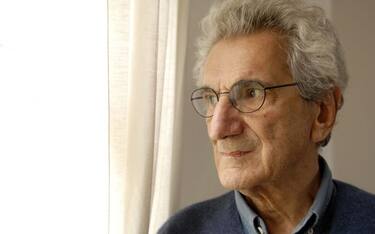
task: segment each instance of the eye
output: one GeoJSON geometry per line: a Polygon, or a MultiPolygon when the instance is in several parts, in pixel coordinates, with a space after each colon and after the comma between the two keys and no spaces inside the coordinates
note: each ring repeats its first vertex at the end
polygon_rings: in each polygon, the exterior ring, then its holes
{"type": "Polygon", "coordinates": [[[262,96],[262,90],[254,88],[247,88],[244,93],[244,98],[256,98],[262,96]]]}
{"type": "Polygon", "coordinates": [[[232,103],[239,109],[241,109],[241,111],[249,111],[253,110],[257,108],[260,103],[261,105],[264,95],[264,90],[261,84],[257,82],[251,81],[241,81],[236,84],[232,87],[231,96],[232,103]]]}
{"type": "Polygon", "coordinates": [[[262,90],[252,87],[247,87],[241,90],[239,97],[237,98],[244,99],[255,99],[261,97],[263,94],[262,90]]]}

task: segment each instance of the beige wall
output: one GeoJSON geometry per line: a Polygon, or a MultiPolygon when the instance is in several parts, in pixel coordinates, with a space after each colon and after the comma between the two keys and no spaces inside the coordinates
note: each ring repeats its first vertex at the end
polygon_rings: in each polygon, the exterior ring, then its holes
{"type": "Polygon", "coordinates": [[[350,0],[332,0],[332,17],[343,45],[350,79],[348,88],[345,95],[345,103],[342,112],[339,116],[337,127],[334,133],[333,151],[334,173],[336,177],[354,184],[360,187],[375,193],[375,184],[373,180],[375,177],[374,167],[375,163],[375,122],[375,96],[374,92],[375,86],[375,29],[374,25],[375,19],[375,1],[371,0],[362,0],[358,1],[350,0]]]}
{"type": "Polygon", "coordinates": [[[192,80],[195,55],[195,42],[199,32],[199,27],[198,23],[203,16],[207,13],[209,6],[215,1],[211,0],[190,0],[189,24],[186,63],[185,71],[184,107],[182,133],[182,150],[180,186],[178,208],[180,208],[192,203],[203,200],[221,193],[224,191],[219,182],[216,173],[206,130],[204,119],[200,118],[194,111],[190,103],[190,94],[195,87],[192,80]]]}
{"type": "MultiPolygon", "coordinates": [[[[375,185],[370,181],[375,174],[372,169],[375,162],[375,149],[370,145],[375,143],[371,135],[375,130],[374,120],[375,116],[375,109],[372,100],[375,96],[370,89],[375,88],[375,79],[371,79],[372,70],[371,65],[375,65],[371,56],[375,56],[374,46],[370,43],[375,41],[375,34],[370,22],[375,22],[375,14],[370,14],[371,10],[375,10],[375,1],[371,0],[356,1],[352,0],[338,0],[334,1],[324,0],[315,0],[325,8],[329,16],[337,26],[339,34],[344,46],[351,80],[345,98],[345,104],[333,137],[333,141],[325,154],[334,170],[334,175],[339,178],[348,181],[375,193],[375,185]]],[[[199,32],[198,23],[214,0],[190,0],[190,12],[187,55],[185,74],[184,107],[182,133],[182,166],[180,170],[180,181],[178,209],[195,202],[215,196],[225,191],[218,181],[209,143],[204,120],[194,113],[189,100],[190,94],[194,87],[192,80],[192,72],[194,61],[194,43],[199,32]]]]}

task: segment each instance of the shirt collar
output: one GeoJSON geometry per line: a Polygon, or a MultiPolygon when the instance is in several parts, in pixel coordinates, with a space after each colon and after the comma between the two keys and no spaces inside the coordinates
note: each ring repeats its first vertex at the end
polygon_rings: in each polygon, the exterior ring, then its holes
{"type": "Polygon", "coordinates": [[[236,191],[235,192],[235,200],[238,212],[239,212],[243,227],[244,230],[246,234],[254,234],[258,233],[255,226],[257,221],[255,220],[259,220],[259,216],[248,206],[243,196],[240,192],[236,191]]]}
{"type": "MultiPolygon", "coordinates": [[[[332,175],[330,170],[326,162],[323,157],[319,156],[319,163],[321,175],[321,183],[312,205],[306,215],[302,220],[296,227],[292,233],[298,233],[302,230],[306,230],[316,225],[320,217],[322,217],[328,205],[333,192],[334,187],[332,179],[332,175]]],[[[258,234],[257,227],[261,227],[265,234],[267,231],[264,221],[250,208],[246,202],[244,197],[239,191],[235,191],[235,201],[245,233],[250,234],[258,234]]]]}
{"type": "Polygon", "coordinates": [[[312,222],[312,226],[315,226],[326,210],[328,206],[334,190],[334,185],[332,179],[332,175],[327,163],[326,162],[323,157],[319,156],[319,161],[321,176],[321,183],[312,205],[309,210],[307,214],[297,226],[294,231],[294,233],[298,233],[300,230],[305,229],[307,224],[312,221],[309,220],[314,219],[312,222]]]}

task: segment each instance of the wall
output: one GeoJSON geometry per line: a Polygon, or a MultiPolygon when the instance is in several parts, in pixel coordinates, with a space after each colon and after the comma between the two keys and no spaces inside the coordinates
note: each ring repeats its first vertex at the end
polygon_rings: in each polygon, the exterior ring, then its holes
{"type": "MultiPolygon", "coordinates": [[[[375,127],[372,121],[375,117],[375,108],[370,104],[374,96],[370,91],[375,85],[375,81],[370,79],[372,73],[371,66],[372,62],[371,57],[375,52],[370,43],[374,41],[375,37],[374,30],[370,31],[371,27],[370,22],[375,22],[375,16],[370,14],[371,9],[375,9],[375,2],[371,0],[356,1],[357,5],[353,6],[353,0],[338,0],[334,1],[324,0],[314,0],[326,10],[328,16],[337,27],[339,35],[342,41],[346,55],[351,80],[345,98],[345,105],[339,116],[339,122],[333,136],[332,142],[323,152],[333,170],[335,177],[348,181],[375,193],[375,186],[370,179],[375,175],[371,168],[375,163],[373,156],[375,149],[370,147],[373,141],[370,134],[375,131],[375,127]]],[[[218,181],[205,125],[204,120],[194,113],[189,100],[191,91],[195,88],[192,79],[192,71],[195,57],[194,52],[194,44],[199,32],[198,22],[207,12],[214,0],[190,0],[190,11],[187,56],[185,71],[184,110],[182,144],[182,162],[178,209],[189,204],[215,196],[225,191],[218,181]]]]}
{"type": "Polygon", "coordinates": [[[375,129],[375,111],[374,98],[375,78],[374,80],[375,30],[373,24],[375,21],[375,1],[371,0],[363,0],[359,1],[347,0],[332,0],[332,16],[338,33],[343,45],[350,78],[348,88],[345,95],[345,103],[342,111],[339,116],[337,127],[334,133],[333,150],[334,160],[334,174],[336,177],[354,184],[360,187],[375,193],[375,184],[372,179],[375,177],[374,169],[375,161],[374,135],[375,129]]]}
{"type": "Polygon", "coordinates": [[[207,12],[210,5],[215,1],[211,0],[190,0],[189,23],[188,34],[187,51],[185,71],[184,98],[182,136],[182,142],[181,177],[179,194],[178,209],[192,203],[203,200],[221,193],[224,191],[219,182],[217,177],[208,137],[204,120],[195,113],[190,102],[190,95],[195,86],[192,79],[193,73],[192,73],[195,57],[195,43],[196,39],[199,34],[199,21],[207,12]]]}

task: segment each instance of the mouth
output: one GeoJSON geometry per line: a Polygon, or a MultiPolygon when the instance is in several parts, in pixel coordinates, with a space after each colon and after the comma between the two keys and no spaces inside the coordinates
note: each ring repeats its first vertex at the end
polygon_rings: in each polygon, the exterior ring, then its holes
{"type": "Polygon", "coordinates": [[[252,151],[234,151],[230,152],[220,152],[220,154],[226,157],[238,158],[243,156],[251,152],[252,151]]]}

